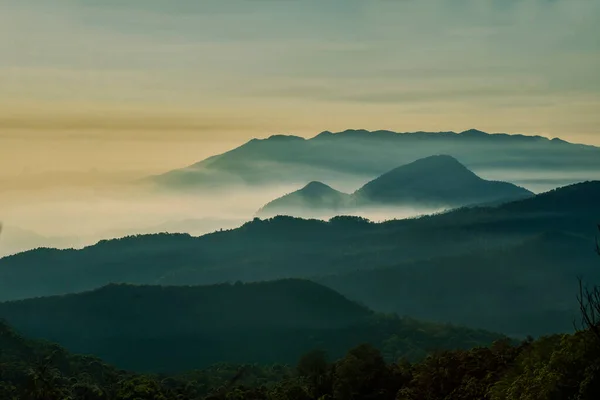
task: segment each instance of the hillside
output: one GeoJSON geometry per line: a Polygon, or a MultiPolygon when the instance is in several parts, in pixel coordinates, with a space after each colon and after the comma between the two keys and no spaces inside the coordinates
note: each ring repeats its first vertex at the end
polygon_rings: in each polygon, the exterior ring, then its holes
{"type": "Polygon", "coordinates": [[[230,189],[242,185],[264,185],[293,184],[302,185],[309,181],[332,182],[348,182],[355,187],[394,168],[434,154],[448,154],[460,160],[471,170],[478,174],[491,172],[497,180],[513,182],[521,186],[541,188],[540,191],[588,179],[597,179],[600,174],[600,149],[537,136],[490,134],[476,130],[460,132],[423,132],[401,133],[386,131],[347,130],[339,133],[324,132],[310,139],[293,136],[275,135],[265,139],[254,139],[235,149],[199,162],[191,166],[149,178],[150,181],[162,188],[175,189],[230,189]]]}
{"type": "Polygon", "coordinates": [[[348,208],[350,204],[350,195],[338,191],[320,182],[311,182],[302,188],[296,191],[283,196],[270,202],[261,208],[256,214],[260,216],[273,216],[281,214],[300,216],[307,215],[313,215],[316,213],[335,213],[340,212],[348,208]]]}
{"type": "MultiPolygon", "coordinates": [[[[577,273],[593,268],[578,256],[592,252],[596,225],[600,218],[600,209],[597,202],[600,182],[587,182],[497,207],[474,207],[415,219],[392,221],[377,224],[353,217],[337,217],[327,222],[286,217],[251,221],[237,229],[215,233],[196,238],[188,235],[143,235],[102,242],[81,250],[63,250],[39,249],[0,259],[0,300],[7,300],[70,293],[94,289],[112,282],[179,285],[268,280],[287,278],[313,278],[395,267],[402,264],[454,258],[456,266],[467,262],[475,268],[480,268],[487,285],[495,285],[492,273],[486,278],[486,268],[470,261],[471,254],[491,255],[498,268],[506,267],[507,279],[520,280],[518,268],[533,268],[543,272],[549,262],[547,292],[557,298],[548,304],[552,308],[563,299],[565,286],[576,279],[577,273]],[[547,243],[546,232],[580,238],[555,249],[562,254],[550,258],[538,250],[533,237],[547,243]],[[527,258],[520,258],[521,252],[527,252],[527,258]],[[532,247],[526,251],[519,246],[532,247]]],[[[518,322],[520,309],[515,309],[514,316],[506,315],[505,324],[506,333],[522,332],[518,322]]],[[[554,331],[557,325],[540,317],[540,325],[536,331],[554,331]]],[[[491,312],[481,304],[472,303],[473,314],[491,312]]],[[[524,285],[521,289],[531,296],[539,292],[536,287],[524,285]]],[[[414,317],[432,317],[429,312],[410,315],[414,317]]],[[[434,273],[430,279],[443,283],[446,278],[437,279],[434,273]]],[[[396,302],[390,297],[390,307],[396,302]]]]}
{"type": "Polygon", "coordinates": [[[312,182],[299,190],[272,201],[259,210],[257,215],[262,216],[288,215],[313,218],[372,210],[384,207],[391,210],[395,207],[406,207],[418,209],[438,209],[451,208],[481,204],[500,203],[531,197],[534,193],[510,183],[484,180],[472,172],[453,157],[445,155],[427,157],[394,169],[370,181],[350,195],[339,192],[320,182],[312,182]]]}
{"type": "Polygon", "coordinates": [[[458,207],[484,203],[514,200],[531,196],[532,192],[509,183],[489,181],[482,179],[468,169],[453,157],[445,155],[438,155],[421,159],[414,162],[394,169],[367,183],[352,195],[358,204],[371,205],[416,205],[438,207],[458,207]]]}
{"type": "MultiPolygon", "coordinates": [[[[314,350],[303,355],[295,366],[250,364],[241,365],[220,363],[201,370],[191,370],[177,375],[149,374],[119,370],[97,358],[72,354],[55,344],[25,338],[0,319],[0,398],[52,400],[73,399],[101,400],[110,399],[170,400],[263,399],[269,400],[327,398],[374,398],[383,400],[404,399],[423,399],[440,400],[455,398],[468,400],[493,399],[523,399],[522,393],[534,393],[537,399],[598,398],[599,376],[597,372],[600,349],[598,340],[589,330],[570,335],[558,335],[514,343],[507,339],[496,340],[489,346],[433,352],[419,362],[411,363],[406,360],[385,360],[387,354],[367,344],[358,345],[339,358],[329,358],[326,352],[314,350]]],[[[387,343],[401,343],[405,338],[395,335],[387,343]]]]}
{"type": "Polygon", "coordinates": [[[266,383],[274,383],[280,380],[289,379],[293,372],[292,368],[282,365],[261,366],[257,365],[241,365],[220,363],[205,369],[188,371],[181,375],[164,376],[143,374],[121,370],[106,363],[101,359],[87,355],[73,354],[57,344],[43,340],[36,340],[25,337],[0,318],[0,399],[30,399],[51,400],[74,399],[100,400],[109,399],[204,399],[207,395],[231,384],[232,378],[238,376],[234,384],[256,387],[266,383]]]}
{"type": "Polygon", "coordinates": [[[198,287],[175,287],[112,285],[90,292],[4,303],[0,303],[0,316],[26,335],[58,342],[73,352],[94,354],[122,368],[144,371],[170,372],[209,366],[218,362],[241,363],[293,363],[304,353],[315,348],[322,348],[337,357],[358,344],[367,343],[382,347],[391,336],[402,335],[404,342],[385,348],[395,356],[421,357],[429,350],[440,348],[464,348],[493,341],[501,336],[485,332],[423,323],[395,318],[379,317],[367,309],[346,299],[332,290],[308,281],[285,280],[276,282],[198,287]]]}
{"type": "Polygon", "coordinates": [[[514,337],[534,336],[570,331],[579,311],[575,297],[577,292],[577,276],[582,277],[587,282],[600,282],[600,261],[592,249],[593,243],[589,238],[549,231],[531,238],[516,246],[491,250],[478,250],[458,256],[440,257],[402,264],[385,269],[365,270],[319,278],[319,282],[332,288],[347,296],[382,312],[393,312],[403,315],[412,315],[439,322],[451,322],[503,332],[514,337]]]}

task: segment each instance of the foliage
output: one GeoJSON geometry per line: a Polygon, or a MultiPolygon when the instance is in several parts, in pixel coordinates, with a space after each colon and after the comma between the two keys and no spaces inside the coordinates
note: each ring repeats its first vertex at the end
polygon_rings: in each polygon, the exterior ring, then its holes
{"type": "Polygon", "coordinates": [[[239,364],[254,363],[295,363],[304,353],[316,348],[324,349],[334,358],[340,357],[349,349],[362,343],[371,343],[383,351],[388,361],[404,357],[412,361],[418,360],[431,350],[469,347],[488,344],[503,336],[498,334],[454,326],[422,322],[393,315],[379,315],[323,286],[309,281],[292,279],[271,282],[201,286],[152,286],[110,285],[94,291],[77,294],[0,303],[0,315],[26,336],[53,340],[75,353],[93,354],[118,367],[139,371],[159,373],[174,373],[201,368],[222,362],[239,364]]]}
{"type": "Polygon", "coordinates": [[[0,323],[0,398],[10,400],[63,400],[67,399],[102,400],[201,400],[314,400],[318,399],[437,400],[516,400],[569,399],[578,400],[597,399],[600,395],[600,348],[589,330],[570,335],[558,335],[514,344],[507,340],[500,340],[488,347],[476,347],[472,349],[434,352],[420,362],[412,364],[403,359],[389,364],[377,349],[369,345],[358,345],[337,361],[329,362],[324,351],[312,351],[303,356],[295,369],[278,365],[244,365],[218,364],[208,369],[192,371],[178,375],[155,375],[134,373],[116,369],[93,357],[72,355],[52,343],[24,339],[4,323],[0,323]]]}

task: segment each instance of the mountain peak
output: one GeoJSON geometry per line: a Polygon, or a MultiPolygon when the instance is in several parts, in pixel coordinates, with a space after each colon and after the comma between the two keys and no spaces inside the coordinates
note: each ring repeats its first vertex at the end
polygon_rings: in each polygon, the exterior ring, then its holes
{"type": "Polygon", "coordinates": [[[362,202],[373,202],[389,204],[404,204],[438,206],[460,206],[509,199],[521,198],[531,195],[529,191],[508,183],[487,181],[481,178],[471,171],[452,156],[443,154],[426,157],[394,169],[367,183],[354,194],[362,202]]]}
{"type": "Polygon", "coordinates": [[[265,140],[272,141],[280,141],[278,142],[287,141],[304,141],[305,139],[301,137],[293,135],[275,134],[276,135],[272,135],[265,139],[265,140]]]}
{"type": "Polygon", "coordinates": [[[469,136],[473,137],[474,136],[479,136],[481,137],[489,135],[489,134],[483,131],[472,128],[473,129],[466,130],[460,133],[460,135],[469,136]]]}
{"type": "Polygon", "coordinates": [[[273,215],[279,213],[285,213],[297,211],[305,211],[313,209],[324,210],[337,210],[343,207],[347,204],[349,198],[348,194],[340,192],[321,182],[317,181],[311,181],[302,188],[272,201],[259,210],[259,215],[273,215]]]}
{"type": "Polygon", "coordinates": [[[472,177],[473,176],[477,176],[451,155],[444,154],[440,154],[419,159],[411,163],[401,166],[390,171],[388,174],[405,173],[409,172],[412,174],[425,174],[434,173],[440,176],[447,176],[453,174],[467,174],[472,177]]]}
{"type": "Polygon", "coordinates": [[[340,135],[350,135],[355,136],[353,135],[360,136],[367,135],[371,133],[370,131],[363,129],[348,129],[346,130],[337,134],[340,135]]]}
{"type": "Polygon", "coordinates": [[[414,163],[428,164],[432,163],[441,164],[451,164],[464,166],[456,158],[450,155],[446,154],[438,154],[422,158],[413,162],[414,163]]]}
{"type": "Polygon", "coordinates": [[[314,193],[320,193],[334,191],[336,190],[327,185],[321,182],[317,181],[311,181],[301,189],[299,190],[307,194],[314,193]]]}

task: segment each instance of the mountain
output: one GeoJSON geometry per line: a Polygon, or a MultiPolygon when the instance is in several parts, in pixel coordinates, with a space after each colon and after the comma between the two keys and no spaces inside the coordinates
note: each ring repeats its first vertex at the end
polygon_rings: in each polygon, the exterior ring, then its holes
{"type": "Polygon", "coordinates": [[[326,131],[310,139],[293,136],[275,135],[265,139],[254,139],[233,150],[209,158],[187,167],[149,178],[147,181],[162,189],[195,190],[228,190],[242,186],[305,184],[310,181],[333,182],[338,186],[342,183],[357,188],[367,180],[385,173],[397,167],[434,154],[448,154],[460,160],[469,169],[482,176],[492,176],[498,180],[512,182],[538,192],[580,181],[597,179],[600,175],[600,148],[568,143],[564,141],[537,136],[490,134],[472,129],[460,133],[450,132],[423,132],[401,133],[386,131],[347,130],[336,133],[326,131]]]}
{"type": "Polygon", "coordinates": [[[394,335],[401,335],[404,341],[386,348],[396,356],[421,357],[429,350],[441,348],[466,348],[479,344],[488,344],[503,336],[486,332],[417,322],[413,320],[378,316],[366,308],[348,300],[332,290],[312,282],[300,280],[285,280],[275,282],[197,287],[189,286],[176,287],[111,285],[85,293],[0,303],[0,316],[25,335],[54,341],[75,352],[93,354],[121,368],[153,372],[172,372],[203,367],[216,363],[294,363],[306,352],[315,348],[325,349],[334,357],[342,356],[349,349],[362,343],[370,343],[382,347],[394,335]]]}
{"type": "Polygon", "coordinates": [[[367,183],[351,195],[339,192],[320,182],[312,182],[299,190],[272,201],[259,210],[258,216],[290,215],[304,217],[319,217],[325,215],[335,215],[358,212],[383,207],[405,207],[435,209],[452,208],[487,203],[500,203],[530,197],[534,193],[510,183],[484,180],[472,172],[453,157],[446,155],[438,155],[424,158],[392,170],[367,183]]]}
{"type": "Polygon", "coordinates": [[[262,216],[283,214],[301,216],[306,215],[310,216],[315,214],[324,213],[333,213],[342,212],[350,206],[351,197],[347,194],[338,191],[325,184],[320,182],[312,181],[302,188],[296,191],[283,196],[270,202],[264,206],[258,211],[257,215],[262,216]]]}
{"type": "Polygon", "coordinates": [[[447,155],[437,155],[418,160],[414,162],[394,169],[369,182],[352,195],[358,204],[369,205],[415,205],[437,207],[458,207],[483,203],[509,201],[530,196],[534,193],[509,183],[489,181],[482,179],[468,169],[454,158],[447,155]]]}
{"type": "Polygon", "coordinates": [[[382,269],[356,271],[318,278],[317,281],[376,310],[414,316],[438,322],[450,321],[502,332],[514,337],[536,336],[571,330],[572,321],[580,316],[575,297],[577,290],[577,277],[581,276],[588,283],[600,283],[600,259],[593,251],[591,238],[549,231],[529,239],[518,245],[496,249],[479,249],[457,256],[438,257],[405,263],[382,269]]]}
{"type": "MultiPolygon", "coordinates": [[[[547,318],[547,311],[540,311],[535,318],[527,308],[511,304],[511,313],[505,313],[516,290],[525,293],[523,298],[535,298],[543,288],[549,296],[539,297],[548,303],[545,308],[565,315],[575,309],[576,276],[583,275],[595,279],[599,267],[593,250],[596,225],[600,220],[600,182],[594,181],[566,187],[525,199],[496,206],[466,208],[417,218],[376,223],[357,217],[337,217],[327,221],[282,217],[263,220],[257,218],[236,229],[195,237],[183,234],[141,235],[100,242],[81,250],[38,249],[0,259],[0,300],[11,300],[92,290],[113,282],[159,285],[209,284],[240,281],[260,281],[287,278],[306,278],[314,280],[332,276],[353,276],[354,272],[400,268],[404,265],[430,262],[435,266],[428,275],[433,288],[448,282],[447,275],[458,271],[455,276],[468,282],[468,273],[460,264],[481,269],[478,288],[496,292],[507,299],[505,304],[499,301],[491,308],[458,290],[440,291],[440,300],[448,293],[447,304],[459,301],[457,309],[470,310],[462,315],[448,313],[447,322],[457,322],[488,329],[501,325],[504,333],[523,332],[523,315],[536,322],[528,328],[532,333],[571,330],[571,320],[547,318]],[[526,279],[519,273],[533,268],[539,282],[547,282],[542,289],[533,279],[526,279]],[[498,322],[468,317],[478,315],[498,315],[498,322]],[[552,236],[576,239],[566,240],[564,246],[556,246],[552,236]],[[505,279],[499,280],[495,271],[506,271],[505,279]],[[519,286],[506,286],[504,282],[524,282],[519,286]],[[487,272],[486,265],[492,261],[497,267],[487,272]],[[569,285],[573,285],[573,294],[567,297],[569,285]],[[442,270],[446,264],[454,267],[442,270]]],[[[337,287],[352,299],[360,299],[377,310],[404,312],[395,299],[407,299],[400,293],[390,292],[388,305],[373,302],[349,285],[344,286],[337,287]]],[[[384,276],[382,284],[423,286],[420,275],[393,280],[384,276]]],[[[421,307],[412,317],[445,318],[421,307]]],[[[364,290],[377,290],[380,278],[374,278],[375,283],[364,290]]]]}
{"type": "Polygon", "coordinates": [[[107,364],[101,359],[87,355],[74,354],[55,343],[25,337],[4,321],[0,319],[0,365],[2,365],[2,376],[0,386],[0,399],[41,399],[45,400],[64,399],[85,399],[90,400],[113,399],[202,399],[224,387],[230,387],[232,377],[237,376],[236,384],[256,387],[290,377],[294,372],[293,368],[282,365],[241,365],[220,363],[205,369],[190,371],[180,375],[172,375],[167,378],[163,375],[152,375],[122,370],[107,364]]]}

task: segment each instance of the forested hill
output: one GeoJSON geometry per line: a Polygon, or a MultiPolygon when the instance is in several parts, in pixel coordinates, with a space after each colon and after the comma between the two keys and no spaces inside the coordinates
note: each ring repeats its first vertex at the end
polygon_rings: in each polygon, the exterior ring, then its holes
{"type": "Polygon", "coordinates": [[[0,399],[62,400],[66,399],[113,400],[224,400],[228,399],[251,400],[277,400],[326,398],[340,400],[349,400],[357,398],[387,400],[436,400],[459,399],[467,400],[580,399],[596,400],[600,395],[600,341],[588,330],[572,335],[558,335],[515,344],[505,339],[495,341],[491,346],[436,352],[416,363],[401,360],[387,363],[378,350],[365,344],[350,349],[343,357],[335,358],[322,351],[309,351],[292,365],[241,365],[220,363],[201,370],[192,370],[176,375],[151,375],[119,370],[94,357],[74,355],[55,344],[25,339],[0,319],[0,399]]]}
{"type": "Polygon", "coordinates": [[[580,314],[576,300],[578,276],[591,283],[600,282],[600,270],[597,256],[593,250],[593,238],[555,232],[547,232],[510,247],[475,251],[455,256],[438,257],[403,263],[387,268],[353,271],[314,279],[376,310],[414,316],[435,321],[447,321],[501,332],[514,337],[536,336],[559,332],[568,332],[572,330],[572,321],[580,314]]]}
{"type": "Polygon", "coordinates": [[[294,363],[303,353],[318,347],[337,357],[358,344],[370,343],[380,348],[391,360],[403,357],[414,360],[424,357],[427,352],[438,349],[465,348],[489,343],[503,336],[486,332],[378,315],[323,286],[305,280],[284,280],[274,282],[196,287],[172,287],[112,285],[87,293],[0,303],[0,316],[28,336],[55,341],[76,352],[96,355],[122,368],[145,371],[168,372],[204,367],[219,362],[244,363],[294,363]]]}

